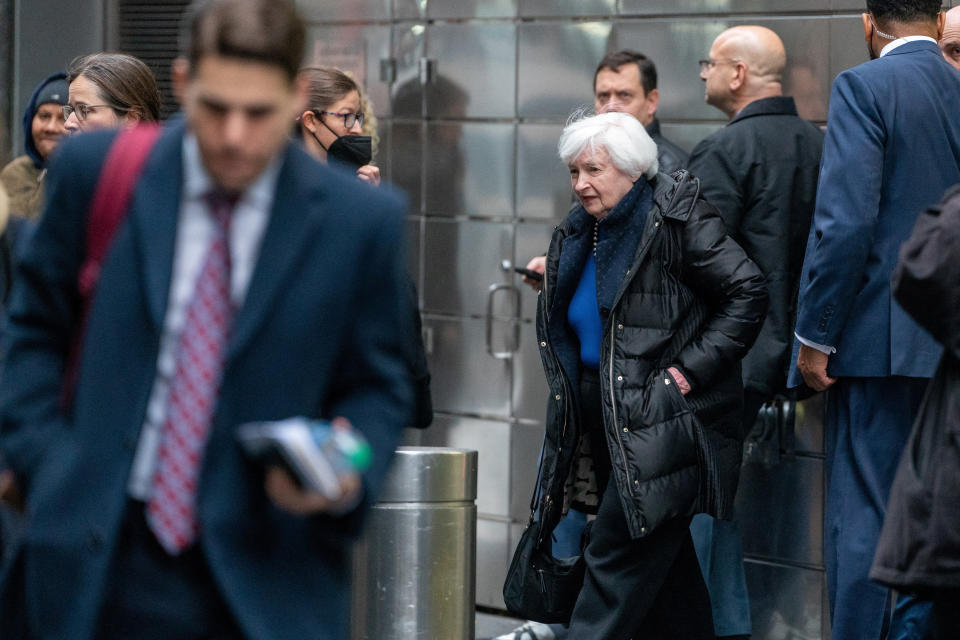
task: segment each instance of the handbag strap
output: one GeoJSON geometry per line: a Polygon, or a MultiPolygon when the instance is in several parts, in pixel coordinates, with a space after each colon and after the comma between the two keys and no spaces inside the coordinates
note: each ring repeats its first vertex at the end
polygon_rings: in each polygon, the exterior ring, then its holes
{"type": "Polygon", "coordinates": [[[129,209],[137,183],[151,151],[162,131],[160,126],[153,124],[145,124],[121,131],[113,141],[102,166],[90,205],[86,229],[85,258],[77,275],[77,286],[81,301],[81,312],[78,325],[73,337],[65,369],[60,404],[65,408],[72,404],[77,379],[83,339],[86,329],[87,321],[103,263],[116,231],[124,219],[129,209]]]}
{"type": "Polygon", "coordinates": [[[107,155],[91,202],[86,233],[86,257],[78,275],[78,288],[87,308],[94,294],[103,261],[116,231],[128,211],[137,182],[151,150],[161,132],[161,127],[150,124],[127,129],[118,134],[107,155]]]}

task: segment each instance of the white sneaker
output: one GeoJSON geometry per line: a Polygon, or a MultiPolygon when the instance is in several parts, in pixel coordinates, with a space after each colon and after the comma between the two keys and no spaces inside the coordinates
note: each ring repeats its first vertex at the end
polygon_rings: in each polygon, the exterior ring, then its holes
{"type": "Polygon", "coordinates": [[[512,631],[494,638],[491,640],[554,640],[555,636],[549,626],[535,621],[528,621],[528,622],[512,631]]]}

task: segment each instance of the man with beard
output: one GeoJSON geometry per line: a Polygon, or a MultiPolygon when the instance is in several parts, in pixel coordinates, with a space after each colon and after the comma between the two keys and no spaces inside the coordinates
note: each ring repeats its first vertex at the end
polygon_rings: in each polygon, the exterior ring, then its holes
{"type": "Polygon", "coordinates": [[[825,558],[834,640],[877,640],[887,628],[891,639],[905,638],[906,626],[923,626],[927,613],[911,598],[900,598],[892,608],[889,590],[867,580],[895,471],[923,392],[940,356],[941,348],[892,298],[890,280],[900,245],[909,235],[920,212],[939,200],[948,187],[960,181],[960,75],[945,61],[937,45],[944,23],[940,0],[869,0],[862,21],[871,61],[840,73],[833,84],[816,206],[803,264],[795,333],[798,340],[797,370],[791,371],[791,384],[803,380],[815,390],[828,390],[825,421],[828,485],[825,519],[825,558]]]}

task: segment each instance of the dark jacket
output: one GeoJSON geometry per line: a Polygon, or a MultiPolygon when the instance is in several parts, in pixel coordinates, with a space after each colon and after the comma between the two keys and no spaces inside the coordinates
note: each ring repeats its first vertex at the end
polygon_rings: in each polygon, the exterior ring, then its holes
{"type": "MultiPolygon", "coordinates": [[[[742,393],[738,362],[758,334],[767,303],[762,274],[726,234],[722,221],[699,194],[699,181],[683,171],[675,178],[662,173],[651,182],[653,206],[646,212],[636,205],[631,218],[643,227],[627,270],[615,289],[610,306],[601,308],[603,331],[600,367],[604,422],[612,467],[611,482],[616,482],[632,537],[643,537],[669,518],[700,512],[729,517],[739,472],[741,445],[739,425],[742,393]],[[685,398],[669,380],[664,368],[677,365],[693,387],[685,398]]],[[[541,514],[548,525],[556,521],[563,510],[567,480],[579,463],[579,353],[576,339],[566,320],[567,309],[592,241],[593,219],[579,206],[554,231],[548,253],[544,285],[538,302],[537,333],[550,393],[539,493],[541,514]]],[[[603,241],[598,246],[599,271],[603,271],[603,241]]]]}
{"type": "MultiPolygon", "coordinates": [[[[373,451],[372,465],[364,474],[365,502],[375,502],[403,427],[408,424],[412,397],[403,350],[409,332],[403,308],[402,227],[406,207],[392,189],[355,188],[344,173],[319,164],[292,143],[281,151],[275,197],[246,296],[233,321],[220,389],[197,492],[202,554],[211,579],[248,640],[346,637],[351,547],[361,524],[361,511],[342,516],[296,516],[276,508],[265,495],[261,467],[245,457],[235,438],[236,424],[295,416],[321,417],[344,416],[366,437],[373,451]]],[[[183,174],[183,122],[167,127],[147,160],[127,214],[112,240],[86,321],[73,408],[65,413],[61,403],[62,373],[80,311],[76,277],[84,258],[89,202],[114,132],[94,132],[60,146],[52,170],[48,205],[20,263],[8,311],[7,354],[0,394],[0,448],[28,492],[24,547],[26,612],[34,639],[81,639],[93,636],[128,500],[127,483],[153,382],[171,278],[183,174]]]]}
{"type": "Polygon", "coordinates": [[[870,577],[901,591],[926,593],[944,589],[960,590],[960,188],[959,184],[950,190],[942,205],[931,209],[919,217],[915,229],[900,251],[900,261],[893,275],[892,289],[902,307],[945,348],[937,370],[929,386],[893,483],[883,527],[870,577]]]}
{"type": "Polygon", "coordinates": [[[654,118],[650,124],[644,127],[657,146],[657,156],[659,164],[659,171],[665,173],[670,174],[678,170],[687,168],[688,155],[685,151],[675,144],[661,135],[659,119],[654,118]]]}
{"type": "Polygon", "coordinates": [[[701,141],[691,155],[687,169],[701,180],[703,197],[718,209],[731,236],[760,268],[766,278],[770,301],[769,313],[756,343],[743,361],[744,387],[770,396],[785,389],[792,344],[797,294],[803,257],[815,203],[823,135],[819,128],[799,117],[792,97],[775,97],[757,100],[746,106],[724,127],[701,141]]]}

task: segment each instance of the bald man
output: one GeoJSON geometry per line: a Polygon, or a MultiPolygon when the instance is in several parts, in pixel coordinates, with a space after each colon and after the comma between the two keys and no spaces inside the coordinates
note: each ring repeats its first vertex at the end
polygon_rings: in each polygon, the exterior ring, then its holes
{"type": "Polygon", "coordinates": [[[943,55],[947,61],[960,72],[960,6],[956,6],[945,13],[945,21],[941,38],[939,40],[938,44],[943,55]]]}
{"type": "MultiPolygon", "coordinates": [[[[731,235],[766,275],[771,307],[758,340],[742,362],[744,389],[743,430],[749,433],[764,402],[785,391],[793,328],[792,306],[797,291],[805,244],[814,206],[823,134],[817,127],[799,117],[792,97],[782,96],[782,78],[786,65],[786,52],[777,33],[760,26],[739,26],[724,31],[713,42],[708,59],[700,61],[700,77],[705,83],[705,100],[730,118],[727,125],[698,143],[688,162],[689,171],[701,179],[702,195],[719,210],[731,235]]],[[[716,521],[700,514],[691,527],[699,555],[713,559],[705,575],[713,602],[717,636],[749,636],[750,619],[742,559],[742,545],[736,523],[716,521]]]]}

